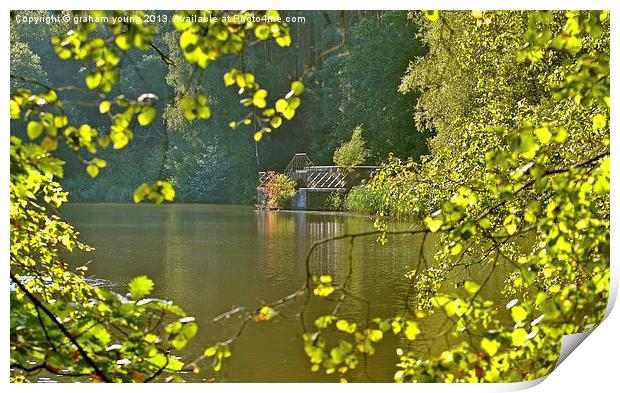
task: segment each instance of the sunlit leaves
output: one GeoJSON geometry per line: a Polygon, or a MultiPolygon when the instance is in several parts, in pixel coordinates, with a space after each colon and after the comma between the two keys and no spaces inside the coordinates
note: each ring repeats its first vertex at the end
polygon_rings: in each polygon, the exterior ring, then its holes
{"type": "Polygon", "coordinates": [[[512,345],[518,347],[524,345],[527,339],[528,334],[526,330],[522,328],[517,328],[512,332],[511,337],[512,341],[512,345]]]}
{"type": "Polygon", "coordinates": [[[273,116],[269,122],[270,125],[274,128],[279,128],[282,123],[282,118],[278,116],[273,116]]]}
{"type": "Polygon", "coordinates": [[[282,22],[277,11],[240,11],[229,17],[224,17],[220,11],[204,10],[200,11],[177,11],[172,19],[173,25],[181,33],[179,43],[188,62],[196,64],[202,68],[206,68],[210,62],[217,60],[221,55],[232,54],[238,54],[247,46],[247,38],[246,31],[253,31],[253,35],[260,40],[272,38],[281,46],[289,46],[291,42],[288,25],[282,22]],[[257,18],[262,23],[254,23],[257,18]]]}
{"type": "Polygon", "coordinates": [[[138,122],[141,126],[145,126],[151,123],[154,119],[156,115],[156,111],[154,107],[146,106],[141,109],[137,117],[138,122]]]}
{"type": "Polygon", "coordinates": [[[607,124],[607,117],[600,113],[595,115],[592,119],[593,127],[594,130],[599,130],[604,128],[607,124]]]}
{"type": "Polygon", "coordinates": [[[332,322],[338,319],[336,316],[332,315],[325,315],[320,317],[315,320],[315,326],[320,329],[324,329],[328,327],[328,326],[332,324],[332,322]]]}
{"type": "Polygon", "coordinates": [[[270,30],[268,25],[264,24],[261,24],[256,27],[254,32],[256,37],[261,40],[265,40],[269,37],[270,33],[270,30]]]}
{"type": "Polygon", "coordinates": [[[319,277],[313,275],[313,282],[318,285],[314,288],[313,293],[317,296],[322,297],[326,297],[333,293],[335,289],[331,284],[332,280],[331,276],[327,275],[323,275],[319,277]]]}
{"type": "Polygon", "coordinates": [[[482,339],[480,343],[480,347],[490,356],[494,356],[502,345],[496,340],[490,340],[486,337],[482,339]]]}
{"type": "Polygon", "coordinates": [[[418,335],[421,332],[419,327],[418,326],[417,322],[410,321],[406,321],[405,324],[403,331],[408,340],[415,340],[418,335]]]}
{"type": "Polygon", "coordinates": [[[15,100],[11,99],[10,102],[10,118],[13,119],[17,119],[20,117],[21,111],[20,107],[15,100]]]}
{"type": "Polygon", "coordinates": [[[99,110],[101,114],[103,114],[109,112],[111,105],[112,104],[108,101],[102,101],[99,105],[99,110]]]}
{"type": "Polygon", "coordinates": [[[195,98],[188,96],[184,96],[179,102],[179,107],[181,108],[186,119],[191,121],[198,119],[208,119],[211,117],[211,113],[210,109],[208,105],[208,101],[207,96],[199,95],[195,98]]]}
{"type": "Polygon", "coordinates": [[[423,11],[425,17],[430,21],[436,21],[439,17],[439,11],[437,10],[427,10],[423,11]]]}
{"type": "Polygon", "coordinates": [[[528,313],[525,308],[524,308],[520,306],[516,306],[511,308],[511,315],[513,320],[517,323],[523,321],[528,315],[528,313]]]}
{"type": "Polygon", "coordinates": [[[265,89],[258,89],[254,94],[252,100],[253,105],[257,107],[258,108],[263,108],[266,106],[266,102],[267,92],[265,89]]]}
{"type": "Polygon", "coordinates": [[[157,180],[154,184],[150,185],[146,183],[141,184],[134,192],[133,197],[135,203],[138,203],[144,200],[149,200],[157,204],[160,204],[165,201],[171,201],[174,199],[175,193],[174,189],[170,183],[166,181],[157,180]]]}
{"type": "MultiPolygon", "coordinates": [[[[384,197],[381,213],[395,215],[405,212],[411,216],[424,218],[427,229],[439,233],[439,246],[433,258],[439,268],[418,269],[410,275],[415,289],[433,294],[414,297],[419,308],[430,295],[432,306],[454,322],[453,335],[462,335],[464,331],[487,331],[479,346],[470,347],[467,340],[438,357],[417,357],[401,350],[396,381],[453,381],[471,382],[530,379],[545,375],[558,355],[558,338],[564,333],[582,331],[599,322],[606,309],[606,287],[609,259],[608,131],[609,79],[609,29],[598,11],[543,11],[529,12],[473,11],[467,26],[457,24],[461,15],[442,15],[442,24],[424,22],[433,55],[411,66],[411,79],[434,81],[422,95],[421,108],[438,116],[431,123],[441,130],[443,121],[450,125],[442,134],[442,149],[434,151],[435,157],[423,158],[420,164],[391,160],[370,184],[384,197]],[[507,280],[502,292],[506,294],[508,321],[480,296],[480,284],[471,285],[469,274],[462,284],[470,299],[439,293],[434,284],[453,272],[469,273],[473,263],[483,270],[508,265],[507,280]],[[466,78],[473,88],[453,82],[436,85],[437,76],[449,61],[468,64],[466,78]],[[445,121],[456,103],[445,97],[461,97],[459,88],[480,94],[455,121],[445,121]],[[456,30],[448,47],[438,32],[445,24],[456,30]],[[529,20],[523,31],[518,27],[525,16],[529,20]],[[473,197],[458,190],[465,185],[473,197]],[[438,89],[447,89],[451,94],[437,94],[438,89]],[[519,77],[508,83],[507,74],[519,77]],[[514,61],[532,61],[522,66],[514,61]],[[514,372],[514,365],[526,373],[514,372]],[[538,87],[530,90],[530,81],[538,87]]],[[[393,323],[396,332],[400,332],[401,324],[393,323]]]]}
{"type": "Polygon", "coordinates": [[[444,222],[440,219],[436,219],[431,217],[427,217],[424,221],[431,232],[436,232],[440,229],[444,222]]]}
{"type": "Polygon", "coordinates": [[[152,280],[145,276],[138,276],[129,281],[128,285],[129,291],[133,299],[138,300],[143,298],[148,295],[153,290],[154,284],[152,280]]]}
{"type": "Polygon", "coordinates": [[[96,89],[101,83],[102,79],[102,74],[99,72],[93,72],[95,73],[88,74],[85,80],[86,82],[87,87],[92,90],[96,89]]]}
{"type": "Polygon", "coordinates": [[[204,354],[205,357],[209,358],[213,357],[212,368],[213,366],[214,371],[220,371],[223,364],[223,360],[231,357],[232,353],[229,346],[223,343],[218,343],[214,345],[205,349],[204,354]]]}
{"type": "MultiPolygon", "coordinates": [[[[151,23],[144,23],[144,11],[74,11],[66,15],[80,21],[64,34],[52,38],[52,44],[59,58],[79,60],[87,90],[79,87],[92,101],[106,125],[80,124],[71,123],[59,96],[70,89],[37,89],[41,94],[20,88],[11,94],[10,115],[11,120],[25,119],[16,128],[32,142],[25,143],[11,135],[11,258],[20,261],[19,271],[52,282],[46,292],[47,306],[61,318],[71,315],[62,322],[87,344],[86,349],[107,374],[95,374],[79,352],[53,326],[43,335],[30,303],[24,302],[24,293],[18,293],[19,306],[12,308],[11,321],[19,320],[21,332],[36,349],[29,352],[21,348],[12,349],[11,362],[18,353],[20,364],[32,359],[49,362],[50,369],[83,375],[95,381],[128,382],[144,382],[163,373],[180,371],[185,364],[167,350],[184,348],[197,331],[196,322],[172,302],[145,298],[152,291],[153,283],[143,275],[129,282],[129,299],[106,290],[91,287],[65,268],[57,256],[58,250],[89,249],[77,241],[72,227],[46,212],[47,205],[59,207],[68,197],[54,178],[63,176],[63,162],[49,153],[59,149],[59,141],[63,141],[80,159],[90,177],[97,177],[107,161],[95,156],[98,147],[121,149],[133,139],[135,126],[149,126],[156,120],[155,95],[147,92],[134,101],[122,95],[109,96],[119,79],[119,66],[122,56],[131,49],[148,50],[152,48],[154,27],[151,23]],[[30,255],[37,254],[36,265],[30,255]],[[37,271],[28,271],[36,266],[37,271]]],[[[218,15],[219,11],[180,11],[171,23],[179,32],[180,45],[186,60],[203,68],[224,54],[240,54],[252,34],[261,39],[274,39],[279,46],[290,46],[289,26],[282,22],[277,11],[237,12],[246,21],[227,23],[220,17],[218,22],[203,24],[182,17],[218,15]],[[250,15],[263,18],[258,24],[247,20],[250,15]]],[[[259,88],[252,73],[240,73],[233,78],[244,96],[243,105],[268,110],[267,91],[259,88]]],[[[182,95],[177,103],[187,120],[208,119],[212,115],[206,97],[198,92],[182,95]]],[[[134,192],[134,201],[148,200],[157,203],[173,199],[175,193],[170,183],[159,180],[151,184],[143,183],[134,192]]],[[[274,112],[266,118],[258,118],[260,132],[267,133],[281,125],[286,116],[278,115],[274,112]]],[[[214,356],[213,369],[220,370],[224,358],[230,357],[228,346],[218,344],[212,354],[208,350],[205,356],[214,356]]],[[[303,84],[293,83],[291,108],[298,107],[303,84]]],[[[270,320],[276,311],[265,305],[254,314],[260,320],[270,320]]],[[[39,292],[49,284],[36,278],[28,287],[39,292]]],[[[248,115],[237,123],[246,125],[252,122],[248,115]]],[[[334,350],[335,359],[345,354],[334,350]]],[[[346,357],[347,365],[355,361],[346,357]]],[[[347,343],[340,349],[346,351],[347,343]]]]}
{"type": "Polygon", "coordinates": [[[169,324],[165,327],[165,331],[170,335],[168,339],[174,348],[178,350],[184,348],[191,339],[196,335],[198,328],[193,317],[183,317],[169,324]]]}
{"type": "Polygon", "coordinates": [[[467,281],[464,283],[464,287],[467,292],[471,294],[475,294],[480,290],[481,286],[475,282],[471,281],[467,281]]]}
{"type": "MultiPolygon", "coordinates": [[[[298,96],[302,94],[304,87],[302,81],[294,81],[291,86],[291,89],[284,98],[276,99],[274,107],[268,108],[267,98],[269,93],[257,83],[254,75],[234,68],[224,75],[224,81],[226,86],[231,86],[235,85],[239,88],[238,94],[243,97],[239,102],[244,106],[252,106],[258,109],[263,109],[262,114],[265,117],[259,117],[253,116],[261,128],[254,133],[254,140],[257,142],[263,138],[264,134],[271,132],[271,128],[266,126],[277,128],[281,126],[283,122],[283,118],[287,120],[291,120],[295,114],[296,110],[300,105],[301,101],[298,96]]],[[[233,129],[242,124],[246,125],[252,122],[249,113],[243,121],[237,122],[232,122],[228,125],[233,129]]]]}
{"type": "Polygon", "coordinates": [[[86,168],[86,170],[89,175],[89,176],[93,178],[97,176],[99,172],[99,168],[95,165],[93,164],[89,164],[86,168]]]}
{"type": "Polygon", "coordinates": [[[351,323],[346,320],[342,319],[339,319],[336,324],[337,329],[344,332],[351,334],[355,332],[357,328],[357,324],[354,322],[351,323]]]}
{"type": "Polygon", "coordinates": [[[548,127],[542,127],[534,129],[534,132],[538,140],[543,144],[548,144],[551,139],[552,135],[548,127]]]}
{"type": "MultiPolygon", "coordinates": [[[[303,93],[304,89],[304,86],[302,82],[300,81],[293,81],[291,85],[291,92],[292,92],[294,96],[299,96],[303,93]]],[[[290,97],[285,97],[288,98],[290,97]]]]}
{"type": "Polygon", "coordinates": [[[106,161],[96,157],[87,165],[86,169],[87,173],[93,178],[97,176],[99,173],[99,169],[102,168],[106,167],[107,163],[106,161]]]}
{"type": "Polygon", "coordinates": [[[27,133],[30,139],[35,139],[39,137],[42,133],[43,131],[43,127],[41,123],[36,121],[32,121],[28,123],[27,129],[27,133]]]}
{"type": "Polygon", "coordinates": [[[268,306],[262,306],[258,311],[254,317],[255,321],[267,321],[273,318],[276,314],[276,312],[272,307],[268,306]]]}

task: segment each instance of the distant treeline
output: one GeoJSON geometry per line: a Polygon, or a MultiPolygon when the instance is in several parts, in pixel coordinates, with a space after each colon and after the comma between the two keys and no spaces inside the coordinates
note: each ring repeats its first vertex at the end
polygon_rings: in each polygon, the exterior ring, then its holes
{"type": "MultiPolygon", "coordinates": [[[[305,16],[305,22],[291,24],[292,45],[284,49],[272,42],[256,42],[243,55],[209,65],[204,76],[192,80],[192,84],[201,84],[208,93],[213,116],[209,120],[190,123],[164,114],[144,129],[135,129],[135,142],[119,151],[109,149],[100,155],[112,166],[93,181],[75,156],[61,149],[59,155],[67,161],[63,185],[70,193],[72,201],[131,202],[134,188],[143,182],[158,177],[164,156],[164,117],[169,123],[168,153],[164,162],[163,175],[174,183],[178,202],[254,203],[257,171],[282,170],[295,152],[306,152],[316,164],[332,164],[333,153],[342,142],[350,139],[354,128],[361,124],[369,153],[366,164],[378,164],[385,161],[391,152],[398,157],[416,159],[428,152],[427,141],[431,130],[416,130],[414,116],[416,92],[401,94],[398,88],[410,62],[425,54],[425,49],[417,38],[418,25],[403,11],[289,11],[287,16],[305,16]],[[244,116],[235,90],[224,87],[223,74],[233,67],[245,69],[255,74],[265,87],[277,94],[293,81],[302,78],[306,87],[298,116],[255,144],[252,137],[255,130],[250,128],[231,129],[228,124],[244,116]]],[[[131,49],[120,65],[120,81],[111,93],[135,97],[147,91],[159,96],[157,110],[166,113],[179,93],[193,88],[182,83],[191,70],[182,57],[178,44],[178,34],[170,24],[160,24],[155,39],[155,49],[144,52],[131,49]]],[[[11,27],[11,74],[32,78],[57,86],[84,86],[86,71],[78,62],[60,60],[50,44],[50,38],[70,30],[70,25],[13,23],[11,27]]],[[[70,111],[72,118],[105,130],[109,125],[87,95],[76,90],[70,111]]],[[[24,17],[45,17],[52,13],[45,11],[19,12],[24,17]]],[[[13,78],[13,85],[24,84],[13,78]]]]}

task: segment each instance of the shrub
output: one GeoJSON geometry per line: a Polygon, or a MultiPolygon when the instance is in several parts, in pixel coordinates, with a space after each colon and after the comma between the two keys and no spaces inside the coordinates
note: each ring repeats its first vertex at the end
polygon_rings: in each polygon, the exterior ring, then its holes
{"type": "Polygon", "coordinates": [[[274,172],[269,172],[267,175],[267,180],[263,188],[264,194],[264,206],[265,206],[271,209],[285,208],[290,206],[290,203],[295,194],[295,190],[296,182],[284,174],[278,174],[274,172]]]}
{"type": "Polygon", "coordinates": [[[365,185],[353,186],[344,202],[344,206],[345,210],[357,213],[366,214],[377,214],[381,208],[381,193],[372,189],[365,185]]]}
{"type": "Polygon", "coordinates": [[[326,200],[325,205],[325,209],[327,210],[336,211],[340,211],[343,209],[344,203],[344,198],[342,193],[336,192],[334,192],[330,194],[326,200]]]}
{"type": "Polygon", "coordinates": [[[361,126],[357,126],[354,130],[350,141],[345,142],[334,152],[333,159],[334,163],[338,166],[349,167],[360,165],[364,162],[369,153],[365,146],[366,142],[362,137],[362,130],[361,126]]]}

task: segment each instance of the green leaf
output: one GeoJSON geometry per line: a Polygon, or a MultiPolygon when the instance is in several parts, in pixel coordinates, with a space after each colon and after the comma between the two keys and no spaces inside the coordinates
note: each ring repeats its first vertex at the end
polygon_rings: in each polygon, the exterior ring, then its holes
{"type": "Polygon", "coordinates": [[[55,116],[54,119],[54,127],[59,128],[65,127],[68,123],[68,120],[67,116],[61,116],[55,116]]]}
{"type": "Polygon", "coordinates": [[[156,115],[156,109],[150,106],[146,106],[148,107],[143,107],[137,117],[138,121],[141,126],[146,126],[152,122],[156,115]]]}
{"type": "Polygon", "coordinates": [[[166,366],[166,370],[178,372],[179,371],[183,368],[184,364],[184,363],[177,359],[173,357],[168,355],[168,365],[166,366]]]}
{"type": "Polygon", "coordinates": [[[522,307],[520,306],[516,306],[511,308],[511,315],[513,320],[518,323],[519,322],[524,320],[528,316],[528,312],[522,307]]]}
{"type": "Polygon", "coordinates": [[[40,145],[46,150],[49,151],[53,151],[57,149],[58,147],[58,141],[55,137],[45,136],[41,141],[40,145]]]}
{"type": "Polygon", "coordinates": [[[287,107],[287,109],[282,113],[285,119],[290,120],[294,117],[295,113],[295,111],[293,108],[289,107],[287,107]]]}
{"type": "Polygon", "coordinates": [[[504,220],[503,224],[505,229],[508,234],[509,235],[513,235],[517,231],[520,220],[519,218],[513,215],[508,215],[504,220]]]}
{"type": "Polygon", "coordinates": [[[333,293],[335,289],[330,285],[318,285],[313,291],[314,294],[321,297],[326,297],[333,293]]]}
{"type": "Polygon", "coordinates": [[[173,187],[169,182],[165,181],[158,181],[157,180],[156,185],[159,189],[160,194],[162,195],[165,200],[171,201],[174,199],[175,195],[175,191],[173,187]]]}
{"type": "Polygon", "coordinates": [[[190,121],[196,119],[197,114],[196,114],[195,110],[196,108],[196,104],[193,98],[188,96],[184,96],[179,102],[179,106],[183,111],[185,118],[190,121]]]}
{"type": "Polygon", "coordinates": [[[204,356],[206,357],[210,357],[215,355],[217,351],[217,350],[216,346],[213,346],[206,348],[204,352],[204,356]]]}
{"type": "Polygon", "coordinates": [[[439,11],[437,10],[424,10],[423,12],[425,17],[430,21],[436,21],[439,17],[439,11]]]}
{"type": "Polygon", "coordinates": [[[512,345],[515,346],[522,346],[527,340],[527,332],[526,330],[522,328],[518,328],[513,331],[511,335],[512,339],[512,345]]]}
{"type": "Polygon", "coordinates": [[[592,118],[593,125],[593,129],[595,130],[604,129],[607,124],[607,118],[603,115],[599,113],[592,118]]]}
{"type": "Polygon", "coordinates": [[[145,275],[135,277],[130,281],[128,285],[131,296],[134,300],[142,299],[151,292],[154,286],[154,282],[145,275]]]}
{"type": "Polygon", "coordinates": [[[259,89],[259,90],[255,92],[252,99],[253,105],[257,107],[258,108],[265,108],[266,106],[266,101],[265,99],[267,95],[267,91],[264,89],[259,89]]]}
{"type": "Polygon", "coordinates": [[[238,70],[234,69],[229,72],[225,73],[224,78],[225,85],[228,86],[234,85],[236,82],[236,77],[237,71],[238,70]]]}
{"type": "Polygon", "coordinates": [[[108,113],[111,107],[111,103],[108,101],[102,101],[99,105],[99,110],[101,114],[108,113]]]}
{"type": "Polygon", "coordinates": [[[333,315],[325,315],[320,317],[315,320],[315,326],[320,329],[324,329],[330,325],[333,321],[337,319],[337,317],[333,315]]]}
{"type": "Polygon", "coordinates": [[[35,139],[39,137],[42,133],[43,131],[43,127],[41,123],[36,121],[30,121],[27,126],[27,133],[30,139],[35,139]]]}
{"type": "Polygon", "coordinates": [[[286,47],[290,46],[291,42],[291,39],[289,35],[284,35],[286,36],[283,36],[276,38],[276,43],[281,47],[286,47]]]}
{"type": "Polygon", "coordinates": [[[444,222],[440,219],[436,219],[431,217],[427,217],[424,221],[431,232],[436,232],[440,229],[444,222]]]}
{"type": "Polygon", "coordinates": [[[210,118],[211,116],[211,111],[209,107],[207,106],[201,106],[197,108],[197,114],[199,118],[205,120],[210,118]]]}
{"type": "Polygon", "coordinates": [[[267,39],[269,37],[270,29],[268,25],[264,24],[259,24],[255,29],[255,34],[258,39],[263,40],[267,39]]]}
{"type": "Polygon", "coordinates": [[[127,50],[130,49],[131,45],[128,39],[128,35],[126,34],[120,34],[115,38],[115,42],[119,48],[123,50],[127,50]]]}
{"type": "Polygon", "coordinates": [[[288,102],[284,99],[279,99],[278,101],[277,99],[275,106],[275,110],[280,113],[284,113],[288,107],[288,102]]]}
{"type": "Polygon", "coordinates": [[[355,332],[357,327],[356,323],[350,323],[343,319],[341,319],[336,322],[336,328],[341,331],[351,334],[355,332]]]}
{"type": "Polygon", "coordinates": [[[10,102],[10,118],[13,119],[17,119],[20,117],[21,111],[20,107],[17,103],[17,102],[11,99],[10,102]]]}
{"type": "Polygon", "coordinates": [[[304,86],[302,82],[300,81],[294,81],[291,86],[291,90],[295,96],[298,96],[302,94],[304,90],[304,86]]]}
{"type": "Polygon", "coordinates": [[[494,356],[497,352],[501,345],[497,340],[490,340],[484,337],[481,341],[481,348],[490,356],[494,356]]]}
{"type": "Polygon", "coordinates": [[[87,87],[91,90],[93,90],[98,87],[101,83],[102,79],[102,74],[99,72],[95,72],[87,75],[86,79],[85,79],[87,87]]]}
{"type": "Polygon", "coordinates": [[[472,294],[473,294],[477,293],[480,289],[480,285],[472,281],[467,281],[464,283],[464,287],[466,291],[472,294]]]}
{"type": "Polygon", "coordinates": [[[86,168],[87,173],[93,178],[94,178],[98,175],[99,171],[99,169],[96,165],[92,164],[89,164],[86,168]]]}
{"type": "MultiPolygon", "coordinates": [[[[373,342],[379,342],[383,337],[383,332],[379,329],[370,329],[367,335],[369,339],[373,342]]],[[[415,339],[415,335],[414,334],[414,338],[410,338],[411,340],[415,339]]],[[[409,334],[407,337],[409,338],[409,334]]]]}
{"type": "Polygon", "coordinates": [[[277,129],[282,123],[282,118],[278,116],[274,116],[270,121],[270,124],[272,127],[277,129]]]}
{"type": "Polygon", "coordinates": [[[405,324],[404,332],[408,340],[414,340],[421,331],[420,330],[417,323],[412,321],[407,321],[405,324]]]}
{"type": "Polygon", "coordinates": [[[268,306],[263,306],[259,311],[258,315],[256,319],[259,320],[270,320],[275,314],[275,313],[274,309],[268,306]]]}
{"type": "Polygon", "coordinates": [[[548,144],[551,139],[552,135],[552,133],[550,132],[548,127],[542,127],[534,130],[534,132],[538,140],[543,144],[548,144]]]}
{"type": "Polygon", "coordinates": [[[106,167],[107,164],[105,160],[98,158],[94,158],[92,161],[94,165],[95,165],[99,168],[103,168],[106,167]]]}

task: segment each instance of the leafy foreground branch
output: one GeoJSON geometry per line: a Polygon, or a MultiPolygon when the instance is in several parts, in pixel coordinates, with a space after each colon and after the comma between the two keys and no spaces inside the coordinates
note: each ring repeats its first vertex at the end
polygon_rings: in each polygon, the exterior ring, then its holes
{"type": "MultiPolygon", "coordinates": [[[[377,345],[390,330],[405,348],[410,348],[414,341],[429,341],[432,348],[439,339],[452,337],[462,341],[434,358],[430,352],[423,362],[403,348],[396,349],[401,360],[394,378],[398,381],[517,381],[545,376],[555,365],[562,335],[590,329],[598,323],[605,310],[607,298],[608,273],[595,268],[574,280],[562,290],[544,283],[551,264],[525,263],[523,253],[514,253],[514,245],[525,233],[505,234],[505,227],[492,234],[479,223],[496,215],[503,203],[496,203],[481,214],[465,209],[471,207],[459,194],[451,199],[461,203],[452,209],[465,217],[439,229],[430,227],[412,230],[390,231],[384,229],[353,234],[345,234],[319,240],[311,245],[305,259],[306,279],[302,288],[275,302],[266,304],[247,314],[235,336],[205,351],[205,357],[218,355],[225,344],[225,354],[230,355],[229,347],[241,334],[250,320],[260,321],[275,318],[278,310],[289,302],[303,296],[305,300],[297,314],[300,319],[304,347],[313,371],[324,369],[327,374],[338,372],[342,381],[347,381],[347,373],[357,368],[361,358],[366,366],[367,358],[375,353],[377,345]],[[423,235],[421,241],[414,243],[420,250],[417,266],[408,276],[410,287],[404,312],[391,318],[371,318],[369,302],[354,295],[347,290],[354,267],[352,252],[355,239],[377,235],[380,240],[402,235],[423,235]],[[317,276],[312,273],[311,258],[320,245],[341,240],[349,240],[348,272],[342,283],[336,285],[330,276],[317,276]],[[533,299],[527,294],[500,304],[484,299],[481,293],[490,281],[498,264],[511,265],[520,276],[519,288],[530,287],[537,291],[533,299]],[[469,246],[459,248],[459,252],[454,252],[454,242],[435,256],[440,266],[432,266],[423,255],[429,233],[436,232],[441,237],[454,239],[465,228],[469,228],[472,221],[477,229],[468,239],[469,246]],[[464,281],[461,292],[449,294],[449,288],[441,282],[465,266],[470,269],[473,264],[478,265],[480,271],[488,270],[482,282],[464,281]],[[315,319],[312,328],[307,327],[305,313],[313,295],[327,300],[336,297],[333,312],[315,319]],[[366,304],[366,316],[357,322],[338,317],[338,311],[347,298],[366,304]],[[425,332],[419,329],[425,318],[437,311],[443,313],[444,321],[437,331],[425,332]],[[501,313],[507,307],[512,321],[507,325],[501,313]],[[540,272],[540,277],[526,273],[531,271],[540,272]],[[480,243],[490,246],[481,252],[480,243]],[[473,260],[464,266],[463,259],[473,260]],[[442,256],[445,250],[449,258],[442,256]],[[417,293],[414,299],[409,293],[417,293]]],[[[575,178],[582,172],[601,171],[607,152],[570,167],[550,170],[542,174],[538,180],[559,181],[560,174],[575,178]]],[[[515,196],[530,187],[517,186],[515,196]]],[[[586,184],[599,181],[588,177],[586,184]]],[[[549,248],[547,252],[557,252],[555,248],[549,248]]]]}
{"type": "MultiPolygon", "coordinates": [[[[90,177],[97,177],[108,165],[97,153],[110,147],[115,150],[123,149],[133,140],[136,127],[148,127],[157,117],[156,106],[162,97],[146,92],[134,98],[119,93],[120,68],[121,60],[135,53],[154,51],[165,63],[181,70],[192,69],[181,84],[191,88],[177,90],[167,106],[168,112],[163,115],[164,141],[162,168],[167,158],[169,121],[186,122],[210,119],[211,110],[201,81],[208,64],[226,56],[240,56],[250,42],[272,40],[280,47],[290,46],[289,28],[277,11],[181,11],[170,15],[174,30],[165,36],[179,59],[174,61],[158,48],[155,25],[147,22],[143,11],[82,11],[65,13],[82,21],[75,25],[59,25],[52,41],[53,49],[61,60],[78,62],[87,72],[83,86],[57,86],[22,75],[11,75],[10,198],[11,252],[11,279],[15,285],[11,295],[11,381],[26,381],[44,370],[64,377],[97,382],[146,382],[158,379],[178,381],[184,364],[176,354],[197,334],[197,324],[180,307],[167,300],[148,298],[154,283],[140,275],[129,282],[129,294],[125,296],[92,285],[83,277],[87,267],[69,268],[60,258],[60,251],[91,250],[78,241],[75,229],[54,213],[69,197],[57,181],[63,177],[65,162],[57,157],[61,143],[77,157],[90,177]],[[79,124],[65,103],[74,100],[96,108],[108,126],[98,130],[90,123],[79,124]],[[193,22],[205,19],[208,23],[193,22]]],[[[268,99],[268,91],[260,86],[253,74],[244,69],[230,69],[221,79],[222,86],[237,86],[241,104],[249,113],[239,127],[256,123],[256,139],[294,117],[304,86],[301,81],[293,81],[282,98],[268,99]]],[[[158,203],[174,200],[175,190],[160,170],[153,183],[143,183],[134,192],[135,203],[146,200],[158,203]]]]}
{"type": "MultiPolygon", "coordinates": [[[[442,129],[438,118],[428,119],[449,141],[420,163],[392,159],[374,178],[368,188],[382,196],[380,215],[419,217],[424,220],[418,266],[408,274],[411,284],[404,312],[389,318],[372,318],[368,301],[354,298],[347,290],[347,279],[336,285],[330,276],[313,276],[308,255],[303,293],[305,299],[300,312],[304,345],[312,370],[339,373],[343,382],[360,361],[375,353],[377,345],[389,331],[401,338],[395,381],[493,382],[530,380],[548,374],[557,363],[562,335],[590,330],[600,323],[606,310],[609,284],[609,65],[608,16],[606,12],[478,12],[427,13],[424,37],[432,47],[429,56],[410,70],[409,83],[422,85],[422,110],[448,102],[425,77],[437,73],[453,83],[447,64],[466,67],[472,86],[482,86],[479,98],[470,102],[474,111],[458,114],[448,128],[442,129]],[[334,311],[315,320],[311,329],[303,319],[311,294],[324,298],[336,297],[334,311]],[[506,271],[504,291],[505,303],[497,304],[484,298],[483,291],[500,265],[506,271]],[[345,320],[337,315],[345,298],[364,303],[367,314],[358,320],[345,320]],[[445,321],[438,332],[421,332],[425,317],[440,311],[445,321]],[[444,352],[421,354],[414,343],[424,340],[432,342],[445,338],[444,352]],[[435,256],[429,262],[422,251],[429,233],[435,233],[435,256]],[[451,280],[470,276],[455,289],[451,280]],[[458,43],[444,50],[446,36],[458,43]],[[480,283],[470,278],[485,272],[480,283]],[[511,76],[519,78],[508,85],[504,81],[511,76]]],[[[308,254],[326,242],[349,239],[351,246],[359,235],[378,235],[381,242],[389,239],[386,220],[378,219],[376,232],[342,235],[314,243],[308,254]]],[[[262,311],[266,320],[276,314],[269,306],[262,311]]],[[[442,94],[458,94],[446,85],[442,94]]],[[[349,273],[355,267],[349,250],[349,273]]],[[[431,108],[444,111],[454,108],[431,108]]]]}

